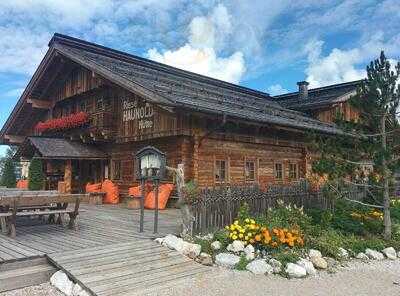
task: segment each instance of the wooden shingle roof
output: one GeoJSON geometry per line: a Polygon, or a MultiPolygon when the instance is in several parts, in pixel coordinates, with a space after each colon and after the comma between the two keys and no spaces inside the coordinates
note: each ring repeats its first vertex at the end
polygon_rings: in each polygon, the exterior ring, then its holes
{"type": "Polygon", "coordinates": [[[276,96],[273,97],[273,100],[286,108],[298,111],[306,111],[318,109],[334,105],[335,104],[343,102],[347,100],[352,96],[356,94],[357,87],[359,87],[361,80],[337,84],[327,86],[308,90],[308,98],[301,98],[299,92],[295,92],[276,96]]]}
{"type": "Polygon", "coordinates": [[[25,141],[20,147],[15,156],[15,158],[19,158],[21,156],[27,157],[31,157],[35,154],[42,158],[55,159],[107,159],[107,155],[96,147],[78,142],[60,138],[32,137],[28,137],[25,141]]]}
{"type": "Polygon", "coordinates": [[[184,108],[207,113],[221,114],[246,120],[317,131],[327,133],[335,133],[340,132],[334,124],[328,124],[309,117],[302,113],[286,109],[272,99],[268,94],[179,69],[101,46],[67,36],[56,34],[50,43],[58,52],[79,64],[115,83],[126,89],[138,92],[148,100],[158,104],[184,108]]]}

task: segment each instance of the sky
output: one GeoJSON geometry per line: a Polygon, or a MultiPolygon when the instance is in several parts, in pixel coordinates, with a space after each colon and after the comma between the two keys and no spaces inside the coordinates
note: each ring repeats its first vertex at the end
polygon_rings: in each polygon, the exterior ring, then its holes
{"type": "MultiPolygon", "coordinates": [[[[400,60],[400,0],[394,0],[305,0],[299,1],[275,0],[133,0],[129,1],[115,0],[14,0],[0,2],[0,127],[4,123],[47,49],[47,44],[55,32],[66,34],[181,68],[266,92],[275,95],[297,90],[296,81],[308,80],[311,88],[364,78],[366,65],[383,50],[390,59],[400,60]]],[[[0,146],[0,154],[4,153],[6,146],[0,146]]]]}

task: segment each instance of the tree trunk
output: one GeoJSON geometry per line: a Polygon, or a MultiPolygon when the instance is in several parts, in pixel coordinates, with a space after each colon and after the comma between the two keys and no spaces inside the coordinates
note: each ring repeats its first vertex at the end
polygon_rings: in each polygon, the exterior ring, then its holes
{"type": "MultiPolygon", "coordinates": [[[[391,226],[390,207],[389,184],[389,173],[387,163],[386,156],[384,156],[382,161],[383,177],[384,184],[383,185],[383,196],[384,218],[384,238],[387,240],[391,239],[391,226]]],[[[386,114],[382,118],[381,128],[382,136],[382,147],[385,154],[387,147],[386,124],[386,114]]]]}

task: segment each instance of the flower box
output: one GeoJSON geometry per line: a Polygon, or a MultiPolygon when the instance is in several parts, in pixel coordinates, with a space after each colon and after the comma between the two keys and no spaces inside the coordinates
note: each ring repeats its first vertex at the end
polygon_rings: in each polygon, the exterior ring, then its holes
{"type": "Polygon", "coordinates": [[[50,119],[43,122],[39,122],[35,127],[35,131],[42,133],[42,132],[64,130],[74,128],[81,126],[85,124],[89,121],[89,117],[87,113],[83,112],[79,112],[79,113],[72,114],[68,116],[63,117],[54,119],[50,119]]]}

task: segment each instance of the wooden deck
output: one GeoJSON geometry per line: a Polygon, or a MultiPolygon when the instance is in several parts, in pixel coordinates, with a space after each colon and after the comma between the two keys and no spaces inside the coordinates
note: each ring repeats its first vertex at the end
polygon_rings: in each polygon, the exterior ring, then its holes
{"type": "Polygon", "coordinates": [[[46,255],[52,263],[69,274],[75,280],[80,283],[95,295],[131,295],[153,286],[168,285],[176,281],[200,272],[204,272],[206,268],[182,256],[176,252],[161,246],[154,242],[152,238],[171,233],[177,233],[179,226],[179,212],[172,209],[160,212],[159,234],[153,235],[153,211],[145,211],[145,233],[139,233],[139,212],[135,210],[124,209],[119,206],[104,206],[83,205],[84,212],[79,218],[79,231],[74,231],[60,225],[46,224],[38,220],[19,219],[17,226],[16,240],[0,234],[0,263],[29,259],[46,255]]]}

